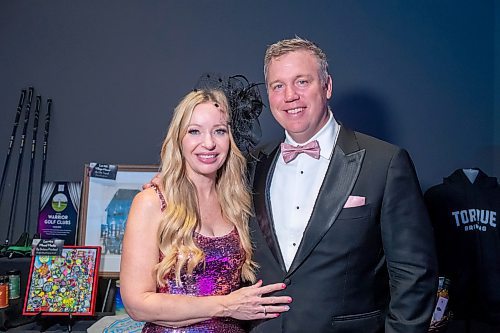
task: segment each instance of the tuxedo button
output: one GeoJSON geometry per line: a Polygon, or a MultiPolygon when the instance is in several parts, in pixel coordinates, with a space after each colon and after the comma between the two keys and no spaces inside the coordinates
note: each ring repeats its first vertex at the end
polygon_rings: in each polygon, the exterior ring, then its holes
{"type": "Polygon", "coordinates": [[[287,278],[282,281],[286,284],[284,285],[288,285],[287,286],[291,284],[291,279],[287,278]]]}

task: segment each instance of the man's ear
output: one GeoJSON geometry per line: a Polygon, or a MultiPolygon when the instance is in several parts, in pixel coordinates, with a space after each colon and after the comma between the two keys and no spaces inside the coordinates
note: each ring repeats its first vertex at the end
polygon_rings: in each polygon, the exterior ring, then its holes
{"type": "Polygon", "coordinates": [[[332,79],[331,75],[328,75],[327,80],[325,87],[327,99],[330,99],[332,95],[333,85],[332,79]]]}

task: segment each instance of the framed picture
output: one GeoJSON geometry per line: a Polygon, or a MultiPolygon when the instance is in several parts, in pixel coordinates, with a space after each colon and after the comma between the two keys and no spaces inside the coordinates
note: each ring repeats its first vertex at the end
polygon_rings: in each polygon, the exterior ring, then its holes
{"type": "Polygon", "coordinates": [[[143,185],[151,181],[158,171],[158,166],[152,165],[107,165],[107,169],[103,173],[101,168],[94,163],[85,166],[85,171],[82,189],[78,238],[78,244],[88,246],[102,246],[101,257],[99,272],[102,277],[118,277],[122,250],[122,242],[129,210],[134,196],[141,191],[143,185]]]}
{"type": "Polygon", "coordinates": [[[23,310],[24,315],[94,315],[97,290],[98,270],[100,258],[100,247],[94,246],[64,246],[60,256],[52,256],[36,255],[32,257],[30,272],[23,310]]]}

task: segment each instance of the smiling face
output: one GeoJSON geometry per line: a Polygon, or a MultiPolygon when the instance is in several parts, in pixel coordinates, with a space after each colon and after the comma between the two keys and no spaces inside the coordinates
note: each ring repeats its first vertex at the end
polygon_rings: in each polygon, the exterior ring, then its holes
{"type": "Polygon", "coordinates": [[[182,140],[182,153],[186,163],[187,176],[192,179],[200,175],[209,177],[215,179],[217,172],[223,165],[226,160],[229,151],[230,143],[227,115],[223,112],[212,102],[206,102],[197,105],[194,109],[182,140]]]}
{"type": "Polygon", "coordinates": [[[320,81],[319,70],[319,62],[312,52],[305,50],[293,51],[272,59],[267,68],[267,87],[271,112],[280,125],[284,128],[297,143],[304,143],[316,134],[327,122],[329,118],[327,102],[332,93],[332,83],[330,75],[324,84],[320,81]]]}

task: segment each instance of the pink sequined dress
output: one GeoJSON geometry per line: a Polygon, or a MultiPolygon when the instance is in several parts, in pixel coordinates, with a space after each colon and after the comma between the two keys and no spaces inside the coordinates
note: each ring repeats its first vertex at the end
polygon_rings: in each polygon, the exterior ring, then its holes
{"type": "MultiPolygon", "coordinates": [[[[205,257],[205,263],[201,263],[196,267],[191,275],[187,275],[185,272],[181,274],[181,285],[177,286],[175,282],[175,277],[172,273],[167,276],[166,287],[158,288],[157,292],[175,294],[197,296],[226,295],[240,287],[241,268],[244,262],[245,256],[244,252],[240,246],[239,236],[235,227],[229,234],[218,237],[208,237],[194,232],[194,239],[198,246],[204,251],[205,257]]],[[[244,328],[244,323],[233,318],[217,317],[192,325],[176,328],[171,328],[153,324],[154,323],[146,323],[142,332],[151,333],[242,333],[246,332],[244,328]]],[[[164,201],[160,192],[155,188],[163,203],[164,201]]]]}

